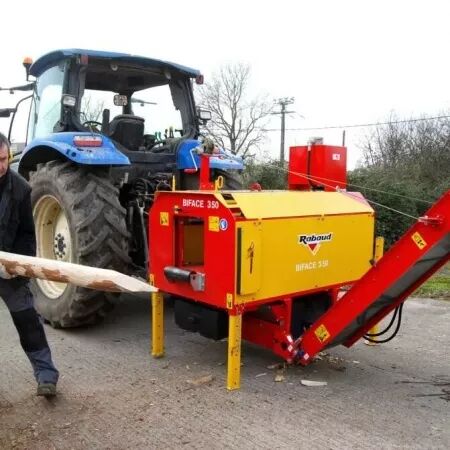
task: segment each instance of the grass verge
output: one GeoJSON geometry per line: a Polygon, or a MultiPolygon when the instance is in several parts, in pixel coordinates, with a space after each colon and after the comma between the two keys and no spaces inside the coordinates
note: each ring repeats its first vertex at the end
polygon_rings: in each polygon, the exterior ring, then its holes
{"type": "Polygon", "coordinates": [[[416,291],[414,292],[413,296],[424,297],[428,297],[437,298],[445,300],[450,301],[450,266],[448,263],[446,266],[433,276],[416,291]]]}

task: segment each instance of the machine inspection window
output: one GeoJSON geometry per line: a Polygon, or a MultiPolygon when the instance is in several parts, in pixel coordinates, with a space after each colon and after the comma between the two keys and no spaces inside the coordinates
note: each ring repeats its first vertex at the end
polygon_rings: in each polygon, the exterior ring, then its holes
{"type": "Polygon", "coordinates": [[[193,266],[204,266],[204,221],[202,218],[194,217],[182,217],[177,219],[176,227],[179,240],[176,245],[176,264],[178,267],[193,266]]]}

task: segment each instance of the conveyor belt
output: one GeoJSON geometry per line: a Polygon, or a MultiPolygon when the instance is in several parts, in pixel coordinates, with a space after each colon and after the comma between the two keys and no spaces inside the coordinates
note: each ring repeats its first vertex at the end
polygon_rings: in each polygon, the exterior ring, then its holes
{"type": "Polygon", "coordinates": [[[300,362],[307,364],[315,354],[326,348],[342,344],[350,346],[365,334],[374,325],[407,299],[409,295],[450,259],[450,190],[430,208],[430,209],[386,254],[377,264],[373,267],[334,305],[305,332],[299,345],[300,362]]]}

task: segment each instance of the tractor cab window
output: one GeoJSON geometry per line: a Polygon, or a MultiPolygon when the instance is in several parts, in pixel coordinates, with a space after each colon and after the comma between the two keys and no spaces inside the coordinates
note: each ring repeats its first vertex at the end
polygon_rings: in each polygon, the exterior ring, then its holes
{"type": "Polygon", "coordinates": [[[163,143],[166,139],[179,137],[183,134],[181,112],[175,108],[169,85],[163,85],[140,90],[133,93],[131,97],[125,96],[121,93],[103,90],[85,89],[81,100],[79,117],[82,125],[87,129],[97,132],[104,132],[102,125],[104,111],[109,109],[109,128],[107,133],[110,138],[124,146],[129,150],[140,150],[145,149],[149,150],[158,144],[163,143]]]}
{"type": "Polygon", "coordinates": [[[61,99],[63,90],[64,74],[64,69],[65,65],[61,64],[50,68],[41,75],[36,82],[35,93],[32,105],[30,120],[30,129],[29,136],[33,138],[37,138],[46,136],[52,133],[55,126],[59,121],[61,117],[61,99]]]}
{"type": "Polygon", "coordinates": [[[168,85],[149,88],[135,92],[131,98],[131,106],[134,114],[145,119],[145,134],[155,136],[157,141],[170,137],[179,137],[183,133],[182,128],[182,120],[180,112],[175,108],[170,89],[168,85]]]}
{"type": "Polygon", "coordinates": [[[112,118],[118,115],[123,114],[121,106],[116,106],[114,103],[114,95],[117,93],[101,90],[85,89],[81,100],[80,113],[80,122],[87,125],[88,128],[93,128],[98,130],[99,132],[102,120],[103,112],[107,108],[110,112],[110,117],[112,118]]]}

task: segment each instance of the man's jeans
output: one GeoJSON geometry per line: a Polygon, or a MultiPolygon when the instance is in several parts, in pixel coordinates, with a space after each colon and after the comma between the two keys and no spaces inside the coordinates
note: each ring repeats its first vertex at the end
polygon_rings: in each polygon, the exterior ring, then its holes
{"type": "Polygon", "coordinates": [[[50,349],[48,345],[43,326],[34,308],[34,300],[28,284],[20,280],[14,279],[8,280],[0,279],[0,296],[4,301],[9,310],[19,335],[21,344],[33,368],[34,375],[38,383],[57,383],[59,374],[53,363],[50,349]]]}

